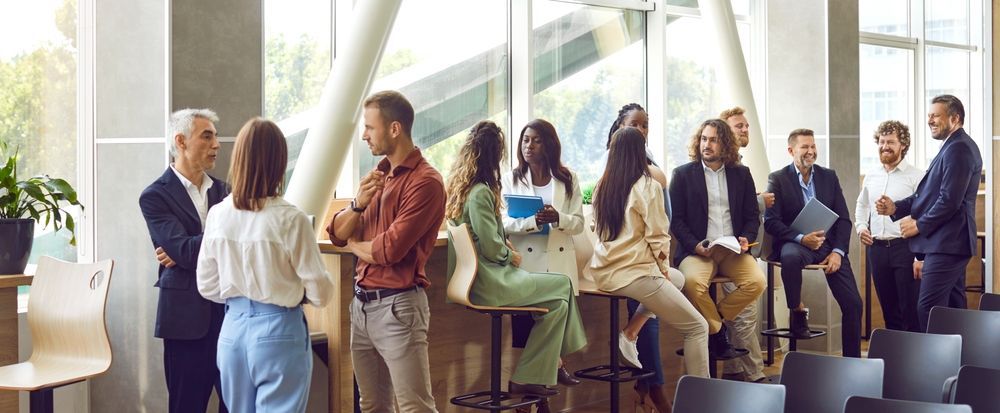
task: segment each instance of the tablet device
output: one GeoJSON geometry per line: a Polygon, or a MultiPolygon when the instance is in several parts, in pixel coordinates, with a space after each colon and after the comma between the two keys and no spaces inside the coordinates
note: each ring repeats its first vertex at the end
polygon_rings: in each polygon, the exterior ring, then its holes
{"type": "MultiPolygon", "coordinates": [[[[544,208],[544,203],[541,197],[538,196],[503,194],[504,200],[507,205],[507,212],[509,217],[516,218],[527,218],[535,215],[538,210],[544,208]]],[[[547,224],[542,226],[537,234],[547,234],[549,225],[547,224]]]]}
{"type": "Polygon", "coordinates": [[[839,217],[839,216],[814,197],[807,202],[805,206],[799,213],[790,226],[791,229],[801,234],[808,234],[812,232],[821,230],[827,233],[839,217]]]}

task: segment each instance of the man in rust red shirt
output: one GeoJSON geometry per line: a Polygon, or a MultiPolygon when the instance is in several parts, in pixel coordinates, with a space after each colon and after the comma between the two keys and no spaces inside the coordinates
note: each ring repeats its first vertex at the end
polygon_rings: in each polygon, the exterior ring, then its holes
{"type": "Polygon", "coordinates": [[[427,333],[429,322],[429,307],[424,289],[431,285],[425,273],[425,265],[433,249],[444,216],[446,196],[442,176],[423,158],[410,137],[415,112],[405,97],[396,91],[383,91],[368,97],[364,103],[364,139],[374,156],[385,156],[374,170],[361,179],[359,191],[351,206],[337,213],[327,230],[334,245],[347,246],[357,258],[354,298],[351,305],[351,354],[360,395],[361,410],[365,412],[394,412],[394,399],[403,412],[436,412],[430,381],[427,333]]]}

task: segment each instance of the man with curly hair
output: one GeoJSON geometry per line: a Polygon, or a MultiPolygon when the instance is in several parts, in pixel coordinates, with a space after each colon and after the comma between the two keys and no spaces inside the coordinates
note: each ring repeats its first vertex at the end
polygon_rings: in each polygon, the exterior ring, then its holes
{"type": "Polygon", "coordinates": [[[920,282],[912,270],[914,255],[910,250],[909,241],[903,237],[898,223],[892,221],[889,217],[878,215],[875,209],[875,201],[884,194],[894,200],[901,200],[913,194],[925,172],[903,160],[910,147],[910,133],[907,126],[898,121],[890,120],[881,123],[875,131],[874,140],[878,147],[880,164],[866,174],[856,205],[855,226],[861,243],[866,246],[875,289],[880,302],[886,329],[920,332],[916,308],[920,282]]]}
{"type": "Polygon", "coordinates": [[[748,253],[750,243],[756,240],[760,222],[756,191],[749,168],[740,164],[739,143],[730,126],[722,119],[711,119],[702,123],[692,137],[689,146],[690,162],[675,169],[670,184],[670,197],[675,200],[670,228],[680,244],[674,255],[674,263],[685,276],[684,293],[708,322],[710,338],[709,346],[713,356],[718,359],[730,359],[746,354],[745,350],[734,349],[728,340],[723,319],[731,321],[747,306],[759,297],[765,286],[765,279],[753,256],[748,253]],[[738,288],[716,304],[709,295],[710,279],[718,274],[731,278],[738,288]],[[739,253],[720,246],[709,248],[708,243],[724,237],[736,238],[739,243],[739,253]]]}

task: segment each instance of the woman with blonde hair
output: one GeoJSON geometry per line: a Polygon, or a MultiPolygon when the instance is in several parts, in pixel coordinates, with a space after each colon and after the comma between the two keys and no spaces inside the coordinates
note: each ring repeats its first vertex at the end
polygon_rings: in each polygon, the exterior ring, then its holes
{"type": "Polygon", "coordinates": [[[560,357],[577,351],[586,345],[585,332],[569,278],[562,274],[548,273],[531,273],[519,268],[523,256],[507,242],[501,215],[502,202],[500,166],[505,149],[503,132],[491,121],[481,121],[474,126],[459,152],[458,158],[451,171],[447,186],[446,216],[453,225],[468,224],[478,255],[477,277],[472,287],[470,298],[476,305],[497,306],[528,306],[548,308],[549,313],[534,315],[535,324],[528,338],[524,351],[510,380],[509,389],[511,393],[551,396],[559,392],[546,386],[556,385],[560,357]]]}
{"type": "Polygon", "coordinates": [[[206,299],[227,304],[218,344],[217,362],[221,375],[221,390],[231,412],[269,411],[305,412],[312,367],[309,333],[302,309],[303,302],[323,307],[331,297],[333,283],[322,262],[310,219],[299,209],[281,198],[287,159],[287,147],[282,131],[272,122],[257,117],[247,122],[239,132],[233,152],[229,177],[232,193],[210,210],[207,218],[197,266],[197,282],[199,291],[206,299]]]}

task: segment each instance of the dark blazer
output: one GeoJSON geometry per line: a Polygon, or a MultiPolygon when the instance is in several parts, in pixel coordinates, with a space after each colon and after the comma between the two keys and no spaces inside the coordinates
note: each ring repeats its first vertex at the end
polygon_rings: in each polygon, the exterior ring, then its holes
{"type": "MultiPolygon", "coordinates": [[[[204,337],[209,330],[212,305],[221,305],[204,299],[197,290],[196,270],[203,230],[197,211],[183,185],[169,166],[161,177],[145,188],[140,197],[139,204],[150,234],[154,248],[161,246],[176,264],[172,269],[159,266],[158,279],[154,286],[159,287],[159,294],[154,335],[159,338],[192,340],[204,337]]],[[[207,192],[210,207],[220,202],[229,192],[226,182],[211,177],[213,185],[207,192]]]]}
{"type": "Polygon", "coordinates": [[[896,210],[894,221],[911,214],[916,221],[920,233],[909,241],[910,250],[918,254],[941,253],[970,256],[976,252],[976,233],[975,210],[977,193],[981,178],[983,163],[978,146],[961,127],[942,146],[913,195],[895,202],[896,210]]]}
{"type": "MultiPolygon", "coordinates": [[[[770,260],[776,261],[780,259],[781,247],[788,242],[794,242],[799,233],[790,229],[791,224],[805,205],[796,167],[792,164],[769,174],[768,192],[774,193],[776,200],[774,206],[766,210],[764,216],[764,227],[766,232],[772,236],[773,245],[770,260]]],[[[840,183],[835,171],[814,164],[810,179],[814,180],[816,198],[840,217],[827,233],[825,243],[833,249],[840,249],[847,255],[853,231],[850,216],[840,183]]]]}
{"type": "MultiPolygon", "coordinates": [[[[674,266],[678,266],[683,259],[693,254],[697,243],[706,239],[708,222],[708,197],[702,161],[693,161],[674,169],[669,188],[673,212],[670,222],[670,230],[678,241],[679,246],[674,253],[674,266]]],[[[756,189],[749,168],[740,164],[725,166],[725,172],[733,234],[737,237],[746,237],[750,243],[756,240],[760,223],[756,189]]]]}

